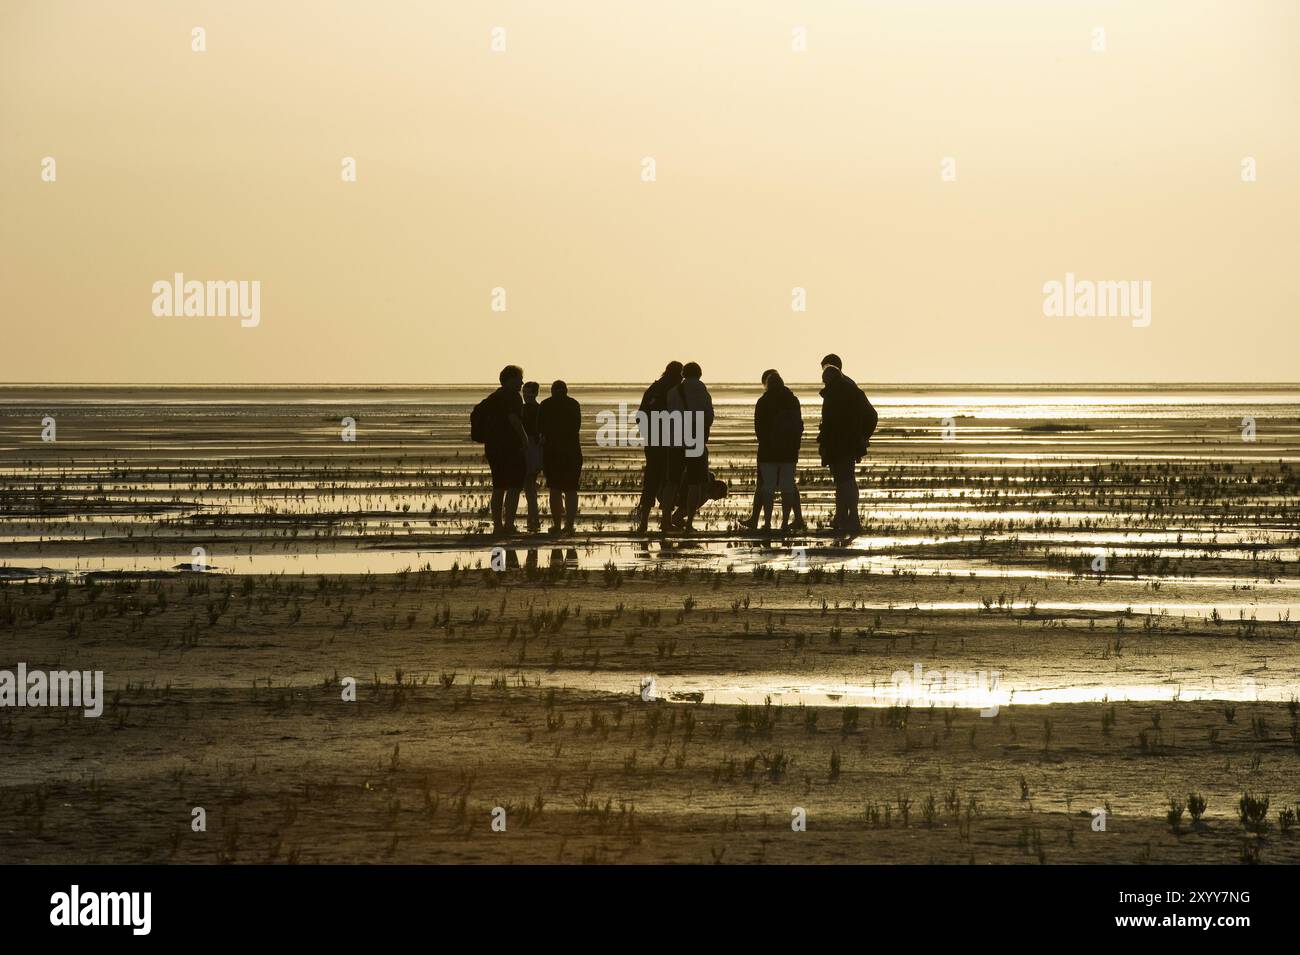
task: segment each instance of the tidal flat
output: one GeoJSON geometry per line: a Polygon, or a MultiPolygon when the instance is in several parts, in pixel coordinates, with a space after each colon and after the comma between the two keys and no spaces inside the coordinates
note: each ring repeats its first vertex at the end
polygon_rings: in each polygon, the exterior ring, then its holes
{"type": "MultiPolygon", "coordinates": [[[[1300,392],[1291,386],[868,388],[882,423],[859,473],[865,534],[844,540],[823,527],[832,489],[807,440],[799,480],[810,531],[791,536],[740,531],[754,484],[751,387],[721,386],[710,464],[732,493],[702,512],[698,534],[639,537],[627,531],[640,484],[638,448],[596,446],[594,416],[637,397],[632,386],[571,386],[587,421],[582,515],[575,534],[487,537],[485,468],[464,420],[479,391],[468,387],[341,389],[0,388],[0,666],[103,671],[106,699],[99,719],[69,708],[0,708],[0,857],[9,862],[815,862],[942,863],[1293,862],[1300,860],[1300,392]],[[342,418],[356,421],[356,441],[341,440],[342,418]],[[40,439],[45,417],[56,421],[56,440],[40,439]]],[[[816,391],[796,387],[815,433],[816,391]]]]}

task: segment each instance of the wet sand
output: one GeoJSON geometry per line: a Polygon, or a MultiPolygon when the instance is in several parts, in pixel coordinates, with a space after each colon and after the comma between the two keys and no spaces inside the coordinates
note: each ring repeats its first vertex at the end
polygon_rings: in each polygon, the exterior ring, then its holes
{"type": "MultiPolygon", "coordinates": [[[[1299,689],[1300,392],[1279,387],[1141,394],[871,390],[883,427],[861,472],[866,535],[847,541],[817,530],[831,496],[824,473],[806,459],[800,483],[813,532],[788,539],[738,533],[753,478],[749,388],[725,391],[712,466],[736,493],[709,508],[699,536],[640,540],[625,531],[639,483],[638,449],[587,447],[588,485],[577,535],[492,541],[484,537],[485,470],[463,431],[471,390],[82,393],[0,389],[0,563],[15,580],[0,587],[1,666],[102,668],[112,693],[100,720],[62,710],[0,709],[0,824],[9,861],[1237,862],[1298,861],[1300,838],[1281,812],[1300,803],[1299,689]],[[924,674],[999,674],[992,692],[898,687],[918,666],[924,674]],[[1265,832],[1248,831],[1238,816],[1243,793],[1270,798],[1265,832]],[[1202,825],[1165,817],[1192,792],[1207,798],[1202,825]],[[207,574],[173,572],[198,546],[213,565],[207,574]],[[358,442],[338,441],[338,420],[356,417],[358,442]],[[42,415],[57,417],[58,442],[39,441],[42,415]],[[208,832],[190,831],[192,807],[207,808],[208,832]],[[1091,810],[1109,806],[1106,832],[1093,832],[1091,810]],[[357,703],[341,700],[343,678],[358,680],[357,703]],[[506,832],[490,830],[493,808],[506,809],[506,832]],[[489,569],[496,546],[507,549],[507,570],[489,569]],[[1241,418],[1255,418],[1256,441],[1242,441],[1241,418]],[[791,831],[793,808],[806,810],[807,831],[791,831]]],[[[573,387],[587,418],[633,397],[631,389],[573,387]]],[[[816,399],[800,391],[813,427],[816,399]]]]}

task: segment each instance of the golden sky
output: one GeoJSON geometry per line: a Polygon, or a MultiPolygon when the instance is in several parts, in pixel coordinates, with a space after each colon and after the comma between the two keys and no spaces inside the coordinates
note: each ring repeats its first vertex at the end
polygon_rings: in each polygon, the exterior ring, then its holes
{"type": "Polygon", "coordinates": [[[752,380],[769,365],[800,381],[817,378],[819,356],[834,349],[860,382],[1297,381],[1300,227],[1300,5],[1291,0],[1088,2],[761,2],[554,0],[544,3],[3,0],[0,20],[0,382],[418,382],[491,380],[507,361],[539,379],[648,381],[669,358],[700,361],[707,381],[752,380]],[[188,279],[261,282],[260,324],[243,328],[237,318],[155,317],[152,284],[180,272],[188,279]],[[1124,317],[1044,316],[1044,285],[1069,273],[1081,280],[1151,282],[1151,324],[1139,329],[1124,317]],[[791,311],[792,288],[806,288],[807,311],[791,311]],[[341,180],[342,158],[356,158],[356,183],[341,180]],[[1243,158],[1254,157],[1258,181],[1242,182],[1243,158]],[[506,289],[506,312],[491,311],[494,287],[506,289]],[[505,28],[506,51],[491,50],[493,27],[505,28]],[[655,159],[656,182],[642,182],[643,158],[655,159]],[[193,28],[206,31],[206,52],[192,51],[193,28]],[[795,28],[806,29],[806,53],[792,50],[795,28]],[[55,159],[55,182],[42,180],[44,157],[55,159]],[[944,157],[955,160],[955,181],[942,180],[944,157]]]}

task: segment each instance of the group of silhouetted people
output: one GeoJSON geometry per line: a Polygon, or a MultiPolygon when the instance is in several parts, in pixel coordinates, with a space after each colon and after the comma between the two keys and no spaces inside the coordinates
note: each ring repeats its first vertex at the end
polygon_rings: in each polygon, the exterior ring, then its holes
{"type": "Polygon", "coordinates": [[[569,395],[565,381],[553,381],[550,397],[538,403],[539,383],[525,382],[522,369],[510,364],[499,373],[500,387],[480,402],[471,413],[471,438],[483,443],[492,478],[491,510],[494,534],[514,533],[520,492],[526,496],[529,532],[541,530],[538,500],[538,477],[543,475],[550,493],[551,532],[573,532],[578,510],[578,488],[583,459],[581,451],[581,405],[569,395]]]}
{"type": "MultiPolygon", "coordinates": [[[[578,488],[583,459],[581,451],[581,409],[563,381],[554,381],[549,399],[537,403],[538,383],[524,381],[522,369],[511,364],[500,372],[500,387],[477,405],[471,416],[471,437],[483,443],[492,477],[491,508],[494,534],[513,534],[520,491],[527,500],[529,532],[539,532],[538,475],[544,476],[550,491],[551,532],[573,532],[578,509],[578,488]]],[[[644,477],[637,512],[636,532],[646,534],[653,511],[659,506],[661,531],[692,530],[694,518],[704,503],[727,495],[727,486],[709,470],[709,442],[715,419],[713,403],[699,364],[673,361],[644,392],[636,414],[644,456],[644,477]]],[[[781,492],[781,531],[805,530],[796,473],[804,430],[801,403],[776,369],[767,369],[760,378],[764,389],[754,408],[758,479],[750,516],[739,523],[746,529],[770,531],[777,491],[781,492]]],[[[839,356],[831,354],[822,359],[822,406],[817,441],[821,462],[830,472],[835,488],[835,511],[830,527],[845,536],[861,532],[855,467],[865,454],[879,418],[858,384],[845,374],[839,356]]]]}
{"type": "Polygon", "coordinates": [[[661,530],[677,529],[693,530],[693,520],[700,507],[709,500],[727,495],[725,483],[718,481],[709,469],[708,441],[715,419],[712,397],[702,380],[702,369],[697,362],[681,363],[669,362],[663,374],[646,389],[638,408],[638,418],[645,458],[643,487],[638,509],[638,533],[646,533],[650,514],[657,502],[662,509],[661,530]],[[661,429],[656,426],[661,421],[671,421],[674,426],[661,429]]]}

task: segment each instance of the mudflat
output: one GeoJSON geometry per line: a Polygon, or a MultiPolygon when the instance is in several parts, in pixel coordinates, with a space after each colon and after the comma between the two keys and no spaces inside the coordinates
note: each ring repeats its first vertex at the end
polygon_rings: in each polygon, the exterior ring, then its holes
{"type": "MultiPolygon", "coordinates": [[[[795,536],[740,533],[753,485],[752,389],[715,389],[720,413],[710,460],[733,494],[707,508],[698,535],[638,538],[626,530],[639,487],[639,449],[589,442],[581,521],[573,536],[485,536],[485,469],[463,421],[473,389],[140,392],[7,390],[0,397],[0,528],[2,668],[103,671],[106,701],[98,719],[68,707],[0,707],[0,823],[5,861],[66,862],[1297,862],[1300,528],[1300,396],[1279,386],[1236,389],[873,391],[883,424],[860,471],[865,535],[844,540],[821,528],[831,499],[826,473],[806,458],[800,484],[811,531],[795,536]],[[357,421],[357,441],[339,440],[341,418],[357,421]],[[40,440],[45,415],[57,419],[57,441],[40,440]]],[[[630,387],[571,387],[588,419],[634,394],[630,387]]],[[[806,417],[815,429],[816,394],[802,389],[806,417]]]]}

